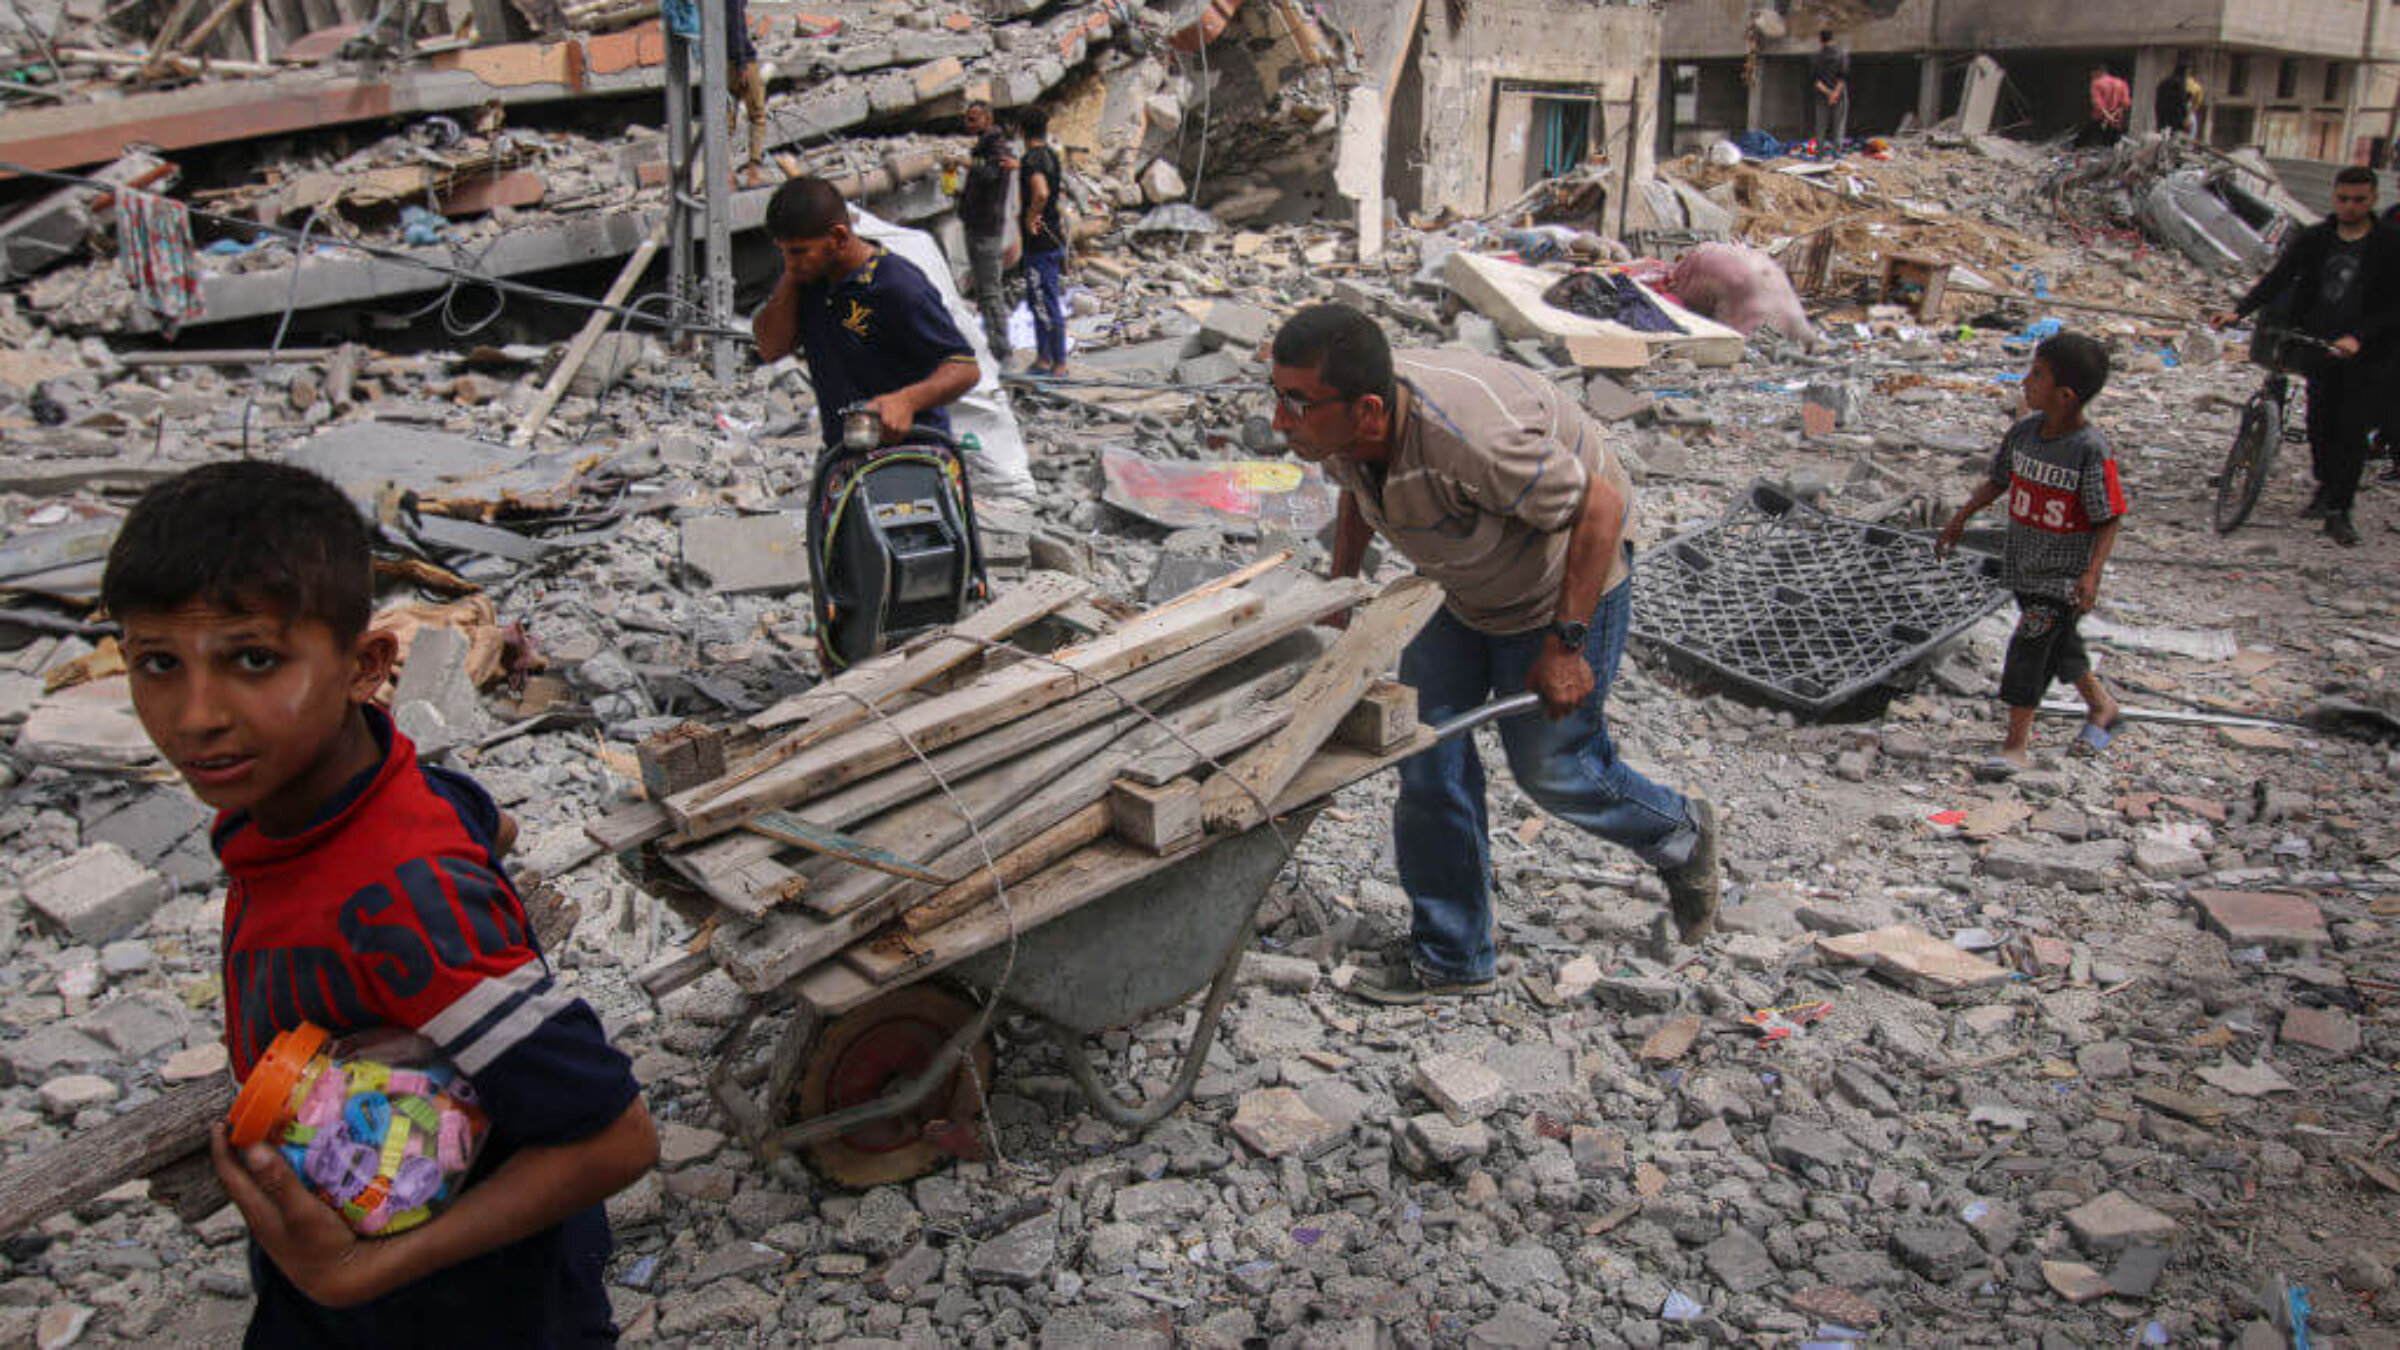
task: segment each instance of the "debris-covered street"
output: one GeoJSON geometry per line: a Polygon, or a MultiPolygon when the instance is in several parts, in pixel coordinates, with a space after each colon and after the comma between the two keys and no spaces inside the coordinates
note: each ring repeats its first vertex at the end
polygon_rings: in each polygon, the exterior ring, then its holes
{"type": "MultiPolygon", "coordinates": [[[[674,1345],[2367,1345],[2400,1343],[2400,489],[2377,446],[2344,548],[2308,518],[2309,446],[2287,443],[2248,521],[2220,534],[2217,476],[2265,371],[2242,359],[2250,327],[2212,328],[2313,206],[2258,155],[2142,136],[2094,152],[1940,124],[1821,157],[1603,150],[1482,211],[1373,211],[1380,249],[1360,241],[1343,95],[1424,46],[1303,3],[749,6],[771,94],[763,183],[813,173],[948,256],[961,330],[975,312],[944,176],[968,101],[1051,107],[1073,214],[1065,375],[1028,376],[1033,329],[960,411],[994,610],[1026,609],[891,714],[935,766],[991,767],[1009,716],[1112,680],[1160,703],[1221,670],[1187,647],[1296,633],[1317,646],[1157,733],[1111,704],[1017,753],[1059,810],[994,839],[875,787],[918,767],[898,748],[862,784],[814,762],[790,726],[864,721],[826,699],[803,515],[823,437],[804,362],[711,361],[775,283],[763,187],[737,183],[724,312],[594,302],[668,218],[658,6],[574,4],[499,48],[427,32],[364,66],[326,26],[297,70],[263,3],[177,55],[73,0],[22,22],[28,78],[0,126],[11,174],[122,172],[192,209],[180,300],[124,258],[134,189],[0,182],[0,940],[0,1345],[236,1344],[252,1306],[244,1223],[179,1138],[99,1192],[22,1165],[185,1093],[226,1086],[223,884],[203,807],[145,738],[100,583],[102,559],[138,492],[195,464],[255,455],[319,469],[378,524],[376,620],[403,652],[387,707],[421,754],[471,774],[522,827],[509,863],[554,973],[629,1057],[661,1139],[658,1169],[609,1201],[608,1297],[626,1342],[674,1345]],[[1532,804],[1485,729],[1501,969],[1491,996],[1383,1008],[1350,992],[1409,932],[1383,767],[1284,821],[1254,937],[1186,1106],[1138,1132],[1104,1121],[1031,1004],[1004,1002],[938,1167],[875,1185],[876,1159],[762,1158],[710,1079],[756,1094],[809,1077],[769,1052],[794,996],[828,1009],[941,985],[918,972],[954,961],[979,989],[1042,976],[1015,929],[951,957],[942,924],[1004,908],[955,885],[1007,847],[1127,839],[1114,790],[1254,822],[1209,771],[1310,710],[1285,696],[1337,641],[1380,653],[1324,713],[1363,763],[1417,729],[1362,734],[1392,653],[1309,627],[1411,570],[1378,543],[1358,587],[1330,581],[1336,488],[1276,436],[1265,346],[1290,314],[1326,299],[1372,314],[1398,348],[1461,347],[1541,372],[1601,423],[1638,484],[1633,641],[1608,706],[1623,758],[1716,804],[1726,879],[1715,937],[1679,946],[1653,870],[1532,804]],[[2064,327],[2104,343],[2112,373],[2093,405],[2132,504],[2085,638],[2127,717],[2102,752],[2079,753],[2071,699],[2037,720],[2031,771],[1988,773],[2014,605],[1994,581],[2005,511],[1985,514],[1945,571],[1931,539],[1989,469],[2039,341],[2064,327]],[[20,119],[242,100],[268,129],[94,156],[20,119]],[[1039,623],[1124,659],[1003,707],[1043,666],[981,649],[1039,623]],[[288,111],[346,80],[419,101],[354,123],[288,111]],[[848,831],[828,860],[749,827],[767,809],[848,831]],[[692,723],[734,731],[697,779],[665,765],[692,723]],[[907,719],[943,698],[987,720],[907,719]]],[[[1205,1020],[1198,996],[1089,1039],[1101,1079],[1161,1095],[1205,1020]]]]}

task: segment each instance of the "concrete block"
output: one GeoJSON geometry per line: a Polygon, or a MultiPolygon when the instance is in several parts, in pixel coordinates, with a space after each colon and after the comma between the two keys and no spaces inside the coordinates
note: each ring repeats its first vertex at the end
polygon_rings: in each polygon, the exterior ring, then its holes
{"type": "Polygon", "coordinates": [[[1211,347],[1228,348],[1245,356],[1257,350],[1273,330],[1276,322],[1274,315],[1259,307],[1233,301],[1219,300],[1211,304],[1200,322],[1204,339],[1211,347]]]}
{"type": "Polygon", "coordinates": [[[115,843],[144,865],[154,865],[206,829],[212,814],[181,786],[147,789],[128,803],[85,826],[84,841],[115,843]]]}
{"type": "Polygon", "coordinates": [[[1246,361],[1233,350],[1219,350],[1184,360],[1176,367],[1175,376],[1178,383],[1194,386],[1208,386],[1239,380],[1245,374],[1246,361]]]}
{"type": "Polygon", "coordinates": [[[99,843],[28,875],[23,888],[27,904],[53,927],[80,943],[98,945],[136,928],[172,895],[172,887],[164,877],[142,865],[116,844],[99,843]]]}
{"type": "Polygon", "coordinates": [[[39,1095],[44,1112],[55,1119],[71,1120],[85,1108],[113,1103],[121,1094],[117,1085],[108,1079],[92,1074],[70,1074],[48,1080],[40,1086],[39,1095]]]}
{"type": "Polygon", "coordinates": [[[450,627],[421,628],[412,641],[392,702],[394,725],[414,742],[420,753],[430,754],[482,735],[488,728],[488,718],[467,667],[471,641],[466,631],[450,627]]]}
{"type": "Polygon", "coordinates": [[[1151,162],[1141,173],[1140,182],[1145,200],[1154,205],[1180,200],[1187,190],[1185,182],[1173,163],[1161,158],[1151,162]]]}
{"type": "Polygon", "coordinates": [[[1464,1126],[1487,1117],[1504,1106],[1509,1095],[1506,1080],[1479,1061],[1460,1054],[1444,1054],[1419,1062],[1412,1071],[1411,1083],[1428,1098],[1455,1124],[1464,1126]]]}
{"type": "Polygon", "coordinates": [[[2278,1037],[2282,1044],[2303,1046],[2335,1055],[2354,1054],[2361,1047],[2361,1034],[2357,1023],[2347,1014],[2337,1009],[2294,1008],[2283,1013],[2278,1037]]]}

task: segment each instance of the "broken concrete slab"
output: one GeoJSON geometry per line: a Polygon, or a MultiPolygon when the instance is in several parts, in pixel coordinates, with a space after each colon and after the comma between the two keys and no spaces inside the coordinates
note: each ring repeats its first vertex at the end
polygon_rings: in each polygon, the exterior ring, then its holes
{"type": "Polygon", "coordinates": [[[526,508],[562,505],[573,489],[579,470],[579,458],[569,453],[539,454],[444,432],[364,420],[335,427],[285,452],[285,461],[322,473],[363,508],[373,511],[388,491],[413,492],[425,508],[489,508],[503,505],[526,508]]]}
{"type": "Polygon", "coordinates": [[[1219,300],[1210,304],[1200,318],[1202,339],[1212,349],[1228,349],[1246,358],[1257,350],[1273,330],[1277,320],[1273,314],[1259,307],[1228,300],[1219,300]]]}
{"type": "Polygon", "coordinates": [[[1624,338],[1630,336],[1643,343],[1652,359],[1677,356],[1704,367],[1730,366],[1741,359],[1745,341],[1736,331],[1694,314],[1644,287],[1644,291],[1683,331],[1679,333],[1643,333],[1612,322],[1584,317],[1550,305],[1542,296],[1560,278],[1554,273],[1462,250],[1450,254],[1443,266],[1443,281],[1496,325],[1504,336],[1564,344],[1577,337],[1624,338]]]}
{"type": "Polygon", "coordinates": [[[117,845],[99,842],[26,875],[22,890],[27,905],[56,929],[80,943],[96,945],[133,930],[170,897],[174,889],[164,877],[142,865],[117,845]]]}
{"type": "Polygon", "coordinates": [[[2306,897],[2282,893],[2200,890],[2191,893],[2190,900],[2199,907],[2206,925],[2237,947],[2263,945],[2273,949],[2307,951],[2325,946],[2331,939],[2317,905],[2306,897]]]}
{"type": "Polygon", "coordinates": [[[134,771],[157,763],[159,757],[131,707],[128,679],[121,674],[65,688],[42,698],[27,715],[13,746],[18,754],[33,762],[66,769],[108,772],[134,771]]]}
{"type": "Polygon", "coordinates": [[[1412,1071],[1411,1083],[1460,1127],[1489,1116],[1506,1104],[1509,1094],[1507,1080],[1477,1059],[1456,1053],[1439,1055],[1419,1062],[1412,1071]]]}
{"type": "Polygon", "coordinates": [[[2163,1243],[2173,1240],[2179,1229],[2172,1219],[2120,1191],[2112,1190],[2066,1212],[2064,1219],[2076,1240],[2088,1253],[2116,1252],[2139,1243],[2163,1243]]]}
{"type": "Polygon", "coordinates": [[[1304,1160],[1314,1158],[1337,1145],[1349,1131],[1328,1120],[1305,1101],[1299,1091],[1288,1087],[1257,1089],[1243,1095],[1231,1123],[1232,1132],[1261,1156],[1272,1159],[1293,1156],[1304,1160]]]}
{"type": "Polygon", "coordinates": [[[683,561],[709,578],[712,590],[722,595],[761,592],[786,593],[807,588],[810,574],[804,525],[797,513],[779,512],[745,517],[697,516],[682,523],[681,544],[683,561]]]}
{"type": "Polygon", "coordinates": [[[1967,953],[1950,943],[1904,924],[1841,936],[1817,938],[1815,946],[1824,954],[1867,966],[1927,996],[1958,995],[2004,983],[2012,976],[2006,968],[1967,953]]]}
{"type": "Polygon", "coordinates": [[[491,720],[484,710],[468,667],[472,637],[460,628],[429,625],[419,630],[411,645],[391,702],[394,725],[416,745],[420,753],[433,754],[487,734],[491,720]]]}
{"type": "Polygon", "coordinates": [[[2336,1056],[2345,1056],[2355,1053],[2361,1046],[2361,1033],[2356,1021],[2340,1009],[2300,1007],[2287,1010],[2282,1017],[2277,1038],[2282,1044],[2302,1046],[2336,1056]]]}

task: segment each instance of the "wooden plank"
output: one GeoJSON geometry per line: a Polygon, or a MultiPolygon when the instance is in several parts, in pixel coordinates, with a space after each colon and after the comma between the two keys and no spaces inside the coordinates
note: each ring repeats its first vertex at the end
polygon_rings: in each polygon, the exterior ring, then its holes
{"type": "Polygon", "coordinates": [[[1234,722],[1223,722],[1189,735],[1190,748],[1170,745],[1123,766],[1118,775],[1119,781],[1145,787],[1162,787],[1190,773],[1197,766],[1214,770],[1220,761],[1279,730],[1288,721],[1292,711],[1288,702],[1277,700],[1234,722]]]}
{"type": "Polygon", "coordinates": [[[901,927],[912,933],[922,933],[947,923],[993,897],[1002,884],[1012,888],[1111,832],[1113,814],[1107,800],[1087,805],[1042,830],[995,860],[995,867],[979,870],[901,913],[901,927]]]}
{"type": "Polygon", "coordinates": [[[891,876],[945,886],[955,878],[930,871],[860,838],[817,825],[786,811],[769,811],[745,820],[743,829],[835,861],[850,864],[891,876]]]}
{"type": "Polygon", "coordinates": [[[897,712],[886,722],[859,727],[796,755],[733,793],[696,809],[691,795],[669,798],[667,808],[680,821],[685,839],[705,839],[736,827],[748,816],[789,805],[858,780],[911,757],[911,745],[927,753],[1063,701],[1093,684],[1105,682],[1188,650],[1237,627],[1260,613],[1261,600],[1244,592],[1229,592],[1169,614],[1142,618],[1090,642],[1058,653],[1052,662],[1025,662],[968,686],[897,712]]]}
{"type": "MultiPolygon", "coordinates": [[[[710,952],[737,982],[752,993],[767,990],[834,956],[887,918],[887,910],[854,904],[844,913],[828,916],[789,907],[775,910],[770,901],[744,893],[740,904],[764,918],[759,924],[722,923],[711,939],[710,952]]],[[[1074,761],[1092,756],[1123,728],[1101,726],[1057,743],[1048,750],[955,785],[953,790],[971,814],[981,808],[995,815],[1022,800],[1049,776],[1074,761]]],[[[904,831],[921,830],[936,838],[946,825],[965,837],[955,809],[945,796],[920,802],[909,814],[878,819],[861,830],[887,846],[911,847],[899,842],[904,831]]],[[[871,874],[854,872],[825,878],[828,890],[872,898],[869,892],[881,882],[871,874]]],[[[933,856],[938,849],[921,847],[920,856],[933,856]]],[[[771,865],[774,859],[758,859],[758,864],[771,865]]]]}
{"type": "Polygon", "coordinates": [[[622,304],[665,244],[673,212],[665,212],[635,250],[577,334],[573,338],[511,437],[510,444],[520,449],[531,445],[598,341],[617,318],[614,312],[622,304]]]}
{"type": "Polygon", "coordinates": [[[0,1239],[13,1235],[47,1217],[85,1203],[129,1181],[142,1178],[206,1146],[209,1128],[230,1109],[236,1089],[229,1078],[213,1078],[180,1086],[93,1129],[76,1131],[66,1141],[21,1160],[0,1174],[0,1239]]]}
{"type": "MultiPolygon", "coordinates": [[[[1352,578],[1306,583],[1269,599],[1261,619],[1190,651],[1047,711],[1041,719],[1026,719],[929,757],[952,782],[975,768],[1002,762],[1063,733],[1044,724],[1063,717],[1079,726],[1122,709],[1117,694],[1140,702],[1153,699],[1284,639],[1328,615],[1348,609],[1372,588],[1352,578]]],[[[775,910],[759,924],[723,924],[711,938],[711,952],[743,989],[755,993],[777,988],[826,961],[881,919],[880,908],[858,910],[832,921],[790,909],[775,910]]],[[[923,766],[912,762],[807,807],[818,818],[841,826],[935,790],[923,766]]],[[[737,900],[694,873],[694,860],[714,850],[755,850],[749,855],[764,864],[775,845],[745,833],[664,856],[722,903],[733,905],[737,900]]],[[[746,891],[737,903],[750,903],[746,891]]]]}
{"type": "MultiPolygon", "coordinates": [[[[931,975],[1006,941],[1011,931],[1023,933],[1178,861],[1178,857],[1158,857],[1114,838],[1101,838],[1011,889],[1007,912],[997,905],[979,906],[950,923],[918,935],[932,955],[913,971],[919,976],[931,975]]],[[[1423,730],[1389,754],[1376,756],[1345,747],[1329,747],[1309,762],[1273,803],[1279,814],[1300,808],[1423,750],[1435,741],[1430,730],[1423,730]]],[[[838,963],[826,963],[800,976],[793,991],[823,1015],[838,1015],[881,995],[883,987],[838,963]]]]}
{"type": "MultiPolygon", "coordinates": [[[[982,850],[972,842],[975,830],[989,826],[1082,765],[1110,757],[1110,747],[1135,724],[1131,716],[1095,724],[1028,755],[985,771],[943,793],[936,793],[863,825],[861,834],[900,853],[927,860],[933,888],[946,886],[982,861],[982,850]]],[[[896,888],[886,877],[828,866],[814,869],[824,888],[810,898],[809,908],[828,917],[848,912],[896,888]]]]}
{"type": "Polygon", "coordinates": [[[1293,714],[1290,721],[1272,737],[1247,753],[1235,767],[1213,775],[1204,786],[1204,808],[1210,829],[1237,833],[1262,821],[1261,804],[1272,801],[1326,741],[1367,687],[1383,675],[1443,601],[1442,588],[1427,578],[1411,575],[1395,581],[1370,603],[1289,696],[1293,714]]]}
{"type": "Polygon", "coordinates": [[[596,818],[587,819],[584,825],[586,837],[610,853],[623,852],[672,833],[673,824],[662,805],[645,801],[627,804],[596,818]]]}
{"type": "Polygon", "coordinates": [[[823,736],[860,724],[870,716],[859,700],[878,708],[987,651],[989,643],[1002,641],[1032,623],[1085,595],[1090,583],[1063,573],[1039,571],[947,629],[853,666],[831,680],[783,701],[748,719],[751,727],[765,732],[805,722],[800,732],[790,733],[744,764],[731,778],[712,787],[718,794],[764,771],[823,736]]]}
{"type": "Polygon", "coordinates": [[[1243,586],[1279,568],[1293,557],[1292,551],[1286,549],[1261,558],[1230,573],[1213,579],[1169,599],[1158,606],[1158,610],[1167,610],[1199,600],[1211,595],[1243,586]]]}

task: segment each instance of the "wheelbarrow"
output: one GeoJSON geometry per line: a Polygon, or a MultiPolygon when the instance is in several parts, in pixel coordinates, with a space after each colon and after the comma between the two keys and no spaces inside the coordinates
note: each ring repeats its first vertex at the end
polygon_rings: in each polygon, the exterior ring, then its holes
{"type": "MultiPolygon", "coordinates": [[[[1186,854],[943,970],[939,978],[903,982],[829,1018],[788,993],[754,1000],[712,1049],[711,1094],[755,1153],[774,1165],[799,1154],[820,1175],[846,1186],[867,1187],[912,1179],[952,1158],[981,1159],[987,1151],[978,1121],[994,1068],[986,1032],[1002,1009],[1033,1018],[1059,1049],[1074,1082],[1098,1117],[1132,1132],[1163,1119],[1187,1102],[1212,1048],[1260,907],[1280,870],[1325,803],[1320,801],[1186,854]],[[1086,1052],[1088,1038],[1140,1023],[1207,990],[1193,1033],[1167,1088],[1151,1097],[1130,1100],[1103,1079],[1086,1052]],[[743,1054],[759,1021],[790,1008],[791,1015],[763,1066],[743,1054]]],[[[1534,694],[1520,694],[1485,705],[1430,729],[1439,741],[1538,706],[1534,694]]]]}

